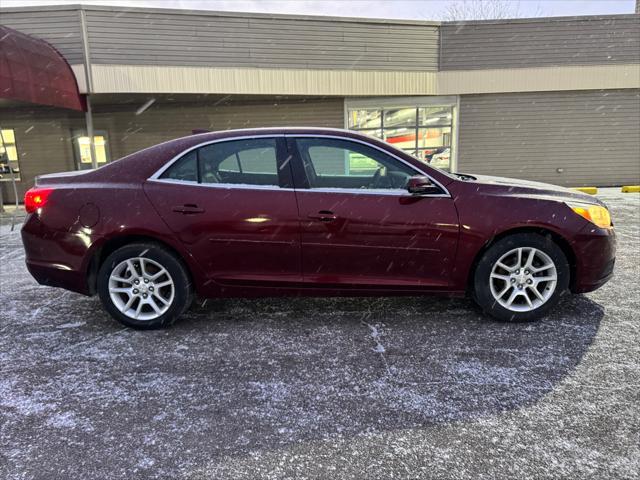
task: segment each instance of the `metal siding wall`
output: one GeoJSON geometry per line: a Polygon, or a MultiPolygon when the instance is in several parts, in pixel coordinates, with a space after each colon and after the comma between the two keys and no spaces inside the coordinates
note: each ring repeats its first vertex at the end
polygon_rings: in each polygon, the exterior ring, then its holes
{"type": "Polygon", "coordinates": [[[640,183],[640,89],[602,91],[527,93],[461,96],[460,104],[458,171],[519,178],[570,186],[589,185],[601,186],[640,183]],[[557,173],[556,168],[564,168],[564,173],[557,173]]]}
{"type": "MultiPolygon", "coordinates": [[[[14,109],[8,109],[0,110],[0,124],[4,128],[14,129],[18,151],[21,181],[17,182],[18,194],[21,201],[26,190],[32,187],[36,175],[76,169],[71,140],[71,130],[82,126],[83,116],[72,112],[68,115],[65,110],[45,110],[36,108],[32,110],[14,109]]],[[[15,203],[12,187],[6,183],[2,188],[5,201],[15,203]]]]}
{"type": "Polygon", "coordinates": [[[443,24],[441,28],[441,70],[460,70],[590,64],[640,63],[640,15],[621,15],[601,18],[571,19],[551,19],[547,18],[523,21],[467,24],[443,24]]]}
{"type": "MultiPolygon", "coordinates": [[[[245,103],[237,105],[193,104],[170,105],[157,103],[140,115],[134,115],[138,105],[129,107],[102,105],[95,106],[94,122],[96,131],[104,130],[108,132],[109,149],[112,160],[167,140],[191,134],[191,130],[197,128],[220,130],[239,128],[281,126],[320,126],[342,128],[344,124],[343,99],[333,99],[320,100],[278,101],[245,103]]],[[[0,109],[0,124],[5,128],[15,129],[19,155],[22,180],[18,183],[19,197],[32,186],[35,176],[46,173],[75,170],[75,163],[71,141],[72,129],[85,129],[84,116],[60,110],[35,109],[0,109]]],[[[1,187],[5,200],[13,202],[13,196],[6,187],[1,187]]]]}
{"type": "Polygon", "coordinates": [[[342,22],[326,20],[218,16],[150,12],[94,10],[88,8],[87,13],[88,31],[92,62],[97,64],[179,65],[227,67],[231,66],[277,68],[396,70],[408,69],[418,71],[436,70],[438,65],[438,27],[395,23],[342,22]]]}
{"type": "Polygon", "coordinates": [[[108,106],[97,106],[94,121],[96,130],[108,130],[112,159],[117,158],[164,141],[191,134],[191,130],[199,128],[217,130],[257,127],[288,126],[319,126],[343,128],[343,99],[328,99],[292,102],[273,102],[221,105],[183,104],[179,105],[155,104],[139,116],[134,115],[135,108],[125,111],[114,109],[108,106]]]}
{"type": "Polygon", "coordinates": [[[83,64],[83,52],[79,10],[49,10],[47,11],[35,11],[13,12],[1,11],[0,16],[0,24],[40,38],[52,44],[66,59],[71,64],[83,64]]]}

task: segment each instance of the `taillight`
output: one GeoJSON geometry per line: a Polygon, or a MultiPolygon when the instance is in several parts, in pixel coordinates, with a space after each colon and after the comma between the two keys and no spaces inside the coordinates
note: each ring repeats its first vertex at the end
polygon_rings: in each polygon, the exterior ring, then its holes
{"type": "Polygon", "coordinates": [[[43,208],[46,204],[49,197],[53,190],[54,189],[48,188],[39,188],[35,187],[28,190],[25,194],[24,203],[25,209],[27,213],[32,213],[39,209],[43,208]]]}

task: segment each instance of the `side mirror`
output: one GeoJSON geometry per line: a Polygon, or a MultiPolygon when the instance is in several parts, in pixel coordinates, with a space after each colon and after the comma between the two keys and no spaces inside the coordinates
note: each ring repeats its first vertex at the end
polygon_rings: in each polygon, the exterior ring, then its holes
{"type": "Polygon", "coordinates": [[[410,178],[407,183],[407,188],[408,192],[414,195],[435,194],[440,193],[440,189],[430,181],[429,177],[423,176],[415,176],[410,178]]]}

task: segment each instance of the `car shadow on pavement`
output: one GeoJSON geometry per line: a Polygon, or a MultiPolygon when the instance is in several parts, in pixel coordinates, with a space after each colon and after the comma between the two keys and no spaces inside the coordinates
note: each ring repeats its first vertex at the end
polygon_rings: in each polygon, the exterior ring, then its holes
{"type": "Polygon", "coordinates": [[[99,471],[133,470],[151,459],[176,478],[181,465],[203,466],[215,464],[221,457],[271,450],[301,442],[420,427],[477,418],[529,405],[544,397],[577,366],[595,338],[604,309],[584,296],[570,296],[543,321],[516,325],[492,321],[475,310],[469,300],[436,298],[214,300],[187,313],[184,320],[167,330],[141,332],[121,327],[104,314],[97,300],[68,296],[51,302],[52,316],[42,309],[35,318],[48,318],[47,324],[32,320],[13,326],[12,341],[5,344],[6,369],[0,386],[4,397],[4,438],[20,439],[11,447],[20,454],[11,462],[35,468],[40,476],[74,464],[68,462],[82,445],[84,463],[99,471]],[[34,448],[40,453],[37,466],[28,459],[34,448]]]}
{"type": "Polygon", "coordinates": [[[579,363],[593,341],[605,311],[602,307],[584,296],[569,296],[550,316],[538,322],[513,324],[497,322],[480,314],[469,300],[439,298],[303,299],[231,300],[210,301],[202,308],[196,308],[174,330],[177,335],[197,331],[200,339],[209,337],[210,327],[226,336],[217,344],[220,370],[208,379],[225,399],[209,397],[217,413],[216,424],[227,439],[235,438],[239,445],[261,447],[313,437],[408,428],[457,420],[472,419],[532,404],[548,393],[579,363]]]}

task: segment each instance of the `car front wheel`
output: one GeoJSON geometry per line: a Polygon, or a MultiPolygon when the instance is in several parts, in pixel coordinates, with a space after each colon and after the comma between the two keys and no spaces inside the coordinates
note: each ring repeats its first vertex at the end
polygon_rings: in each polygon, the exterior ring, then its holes
{"type": "Polygon", "coordinates": [[[190,306],[192,299],[192,292],[190,279],[187,269],[177,257],[165,248],[152,243],[135,243],[119,248],[108,256],[99,269],[97,283],[99,296],[105,308],[115,319],[128,326],[140,329],[148,329],[161,328],[172,324],[190,306]]]}
{"type": "Polygon", "coordinates": [[[526,321],[533,320],[541,316],[554,306],[568,289],[570,277],[570,268],[565,254],[550,236],[526,233],[508,236],[496,242],[482,255],[474,274],[474,297],[481,308],[487,313],[500,320],[509,321],[526,321]]]}

